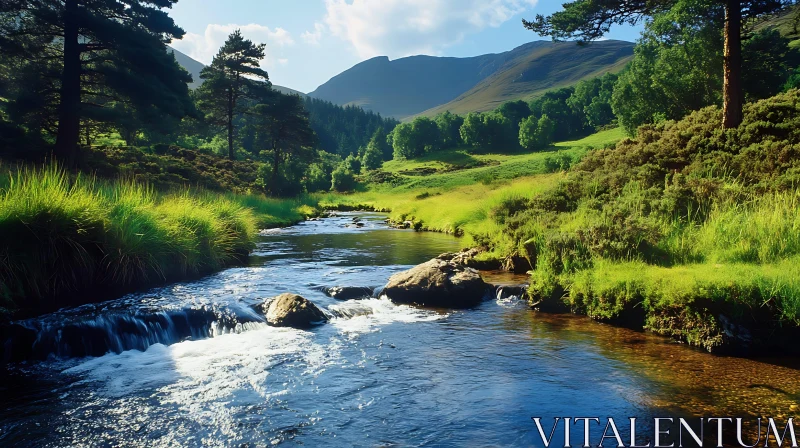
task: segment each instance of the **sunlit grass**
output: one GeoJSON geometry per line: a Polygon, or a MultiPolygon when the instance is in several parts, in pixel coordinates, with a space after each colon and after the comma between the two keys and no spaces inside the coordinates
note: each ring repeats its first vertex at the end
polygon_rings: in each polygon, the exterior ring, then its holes
{"type": "Polygon", "coordinates": [[[750,311],[763,306],[772,305],[778,309],[780,319],[800,324],[800,259],[793,257],[768,264],[738,263],[721,264],[717,263],[688,264],[666,267],[649,265],[642,262],[620,262],[598,261],[592,269],[582,271],[571,278],[568,285],[571,302],[586,307],[589,314],[601,318],[613,318],[630,302],[634,302],[647,309],[662,309],[673,306],[686,306],[697,302],[724,303],[728,310],[750,311]]]}
{"type": "Polygon", "coordinates": [[[253,247],[258,228],[292,224],[315,212],[311,198],[280,200],[253,196],[225,195],[187,190],[162,193],[131,181],[102,182],[83,176],[71,176],[56,166],[51,165],[38,169],[26,168],[0,175],[0,294],[7,309],[42,306],[42,301],[68,297],[98,289],[122,289],[211,272],[243,259],[253,247]]]}

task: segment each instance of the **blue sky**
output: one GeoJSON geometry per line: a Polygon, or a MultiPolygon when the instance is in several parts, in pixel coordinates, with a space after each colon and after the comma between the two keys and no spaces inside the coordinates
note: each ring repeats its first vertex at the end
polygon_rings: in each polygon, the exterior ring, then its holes
{"type": "MultiPolygon", "coordinates": [[[[560,9],[562,1],[557,0],[180,0],[169,13],[187,33],[183,40],[172,42],[175,48],[204,63],[208,63],[231,31],[239,27],[245,36],[256,42],[267,44],[267,56],[262,65],[269,73],[271,82],[308,93],[337,74],[366,59],[376,56],[388,56],[393,59],[416,54],[462,57],[506,51],[525,43],[543,38],[521,27],[521,17],[531,19],[537,14],[548,14],[560,9]]],[[[640,32],[639,27],[615,27],[607,38],[634,41],[640,32]]]]}

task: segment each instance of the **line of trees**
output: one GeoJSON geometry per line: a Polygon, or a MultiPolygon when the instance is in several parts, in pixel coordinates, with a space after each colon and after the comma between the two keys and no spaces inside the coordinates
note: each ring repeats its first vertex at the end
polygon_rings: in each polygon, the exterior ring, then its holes
{"type": "Polygon", "coordinates": [[[395,158],[416,158],[430,152],[458,147],[466,147],[473,151],[488,151],[511,152],[524,150],[537,151],[547,148],[552,142],[566,140],[582,136],[615,122],[615,117],[610,103],[614,86],[618,77],[611,72],[601,77],[581,82],[577,86],[550,91],[530,102],[519,100],[504,103],[494,111],[483,113],[471,113],[465,116],[456,115],[448,111],[431,118],[417,117],[413,121],[397,125],[388,137],[395,158]]]}

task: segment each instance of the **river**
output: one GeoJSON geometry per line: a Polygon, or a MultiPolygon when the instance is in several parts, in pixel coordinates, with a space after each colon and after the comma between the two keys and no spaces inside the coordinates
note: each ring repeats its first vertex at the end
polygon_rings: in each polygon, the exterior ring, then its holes
{"type": "MultiPolygon", "coordinates": [[[[67,310],[19,323],[37,334],[30,360],[5,364],[0,381],[0,446],[129,446],[146,447],[209,446],[542,446],[531,417],[543,417],[548,433],[553,417],[640,417],[644,422],[655,416],[792,416],[800,399],[800,371],[783,362],[713,356],[657,336],[597,323],[584,317],[536,313],[515,297],[492,297],[475,310],[428,310],[396,305],[379,298],[341,302],[324,295],[320,286],[382,286],[389,276],[445,252],[460,249],[460,240],[447,235],[388,229],[379,213],[344,213],[338,216],[265,233],[247,266],[229,269],[199,280],[133,294],[114,301],[67,310]],[[329,323],[309,331],[269,327],[250,306],[283,292],[299,293],[335,316],[329,323]],[[355,216],[362,218],[363,228],[351,224],[355,216]]],[[[486,276],[489,281],[508,284],[524,282],[525,277],[497,274],[486,276]]],[[[637,431],[653,433],[646,422],[637,431]]],[[[573,438],[583,440],[577,426],[573,438]]]]}

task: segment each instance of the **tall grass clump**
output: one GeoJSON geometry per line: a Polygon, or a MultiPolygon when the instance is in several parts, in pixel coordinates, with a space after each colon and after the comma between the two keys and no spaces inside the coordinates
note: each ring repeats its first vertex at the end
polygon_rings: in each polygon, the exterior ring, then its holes
{"type": "Polygon", "coordinates": [[[258,223],[255,213],[240,201],[228,196],[209,193],[193,193],[187,190],[162,195],[147,186],[124,180],[102,183],[80,175],[72,176],[54,164],[39,169],[23,168],[7,176],[0,189],[0,293],[5,309],[35,312],[65,305],[95,301],[108,294],[210,272],[243,260],[253,247],[258,223]]]}
{"type": "Polygon", "coordinates": [[[758,198],[751,203],[726,203],[715,208],[700,229],[697,238],[697,250],[702,254],[707,254],[709,260],[721,263],[730,262],[768,263],[800,254],[800,191],[772,193],[758,198]]]}
{"type": "Polygon", "coordinates": [[[8,308],[15,308],[13,298],[28,297],[42,298],[57,290],[76,290],[86,285],[96,274],[98,259],[102,257],[102,246],[108,221],[108,215],[101,196],[94,188],[92,181],[80,176],[70,179],[66,173],[53,165],[40,170],[23,169],[9,176],[8,186],[0,192],[0,280],[4,286],[4,305],[8,308]]]}

